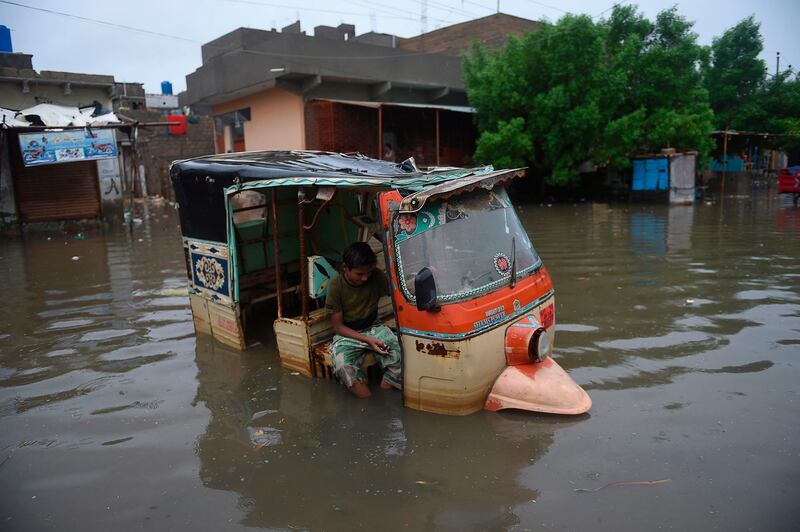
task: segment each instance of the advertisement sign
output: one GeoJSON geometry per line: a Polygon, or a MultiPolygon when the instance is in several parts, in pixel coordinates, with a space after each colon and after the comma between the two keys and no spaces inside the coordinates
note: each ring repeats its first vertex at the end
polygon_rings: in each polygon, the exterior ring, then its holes
{"type": "Polygon", "coordinates": [[[117,150],[114,131],[110,129],[101,129],[92,131],[87,129],[56,132],[41,132],[20,134],[19,138],[23,161],[25,166],[31,166],[113,158],[117,156],[117,150]]]}

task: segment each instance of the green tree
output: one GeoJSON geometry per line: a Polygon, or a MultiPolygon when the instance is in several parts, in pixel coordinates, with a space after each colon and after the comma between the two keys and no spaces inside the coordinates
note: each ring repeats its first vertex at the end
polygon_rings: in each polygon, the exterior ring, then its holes
{"type": "Polygon", "coordinates": [[[769,138],[769,145],[780,148],[800,148],[800,79],[789,69],[772,76],[768,74],[765,62],[757,57],[763,51],[763,40],[759,25],[751,16],[726,31],[721,37],[714,39],[710,52],[709,61],[704,69],[705,83],[710,95],[710,101],[715,113],[717,128],[770,133],[776,135],[769,138]]]}
{"type": "Polygon", "coordinates": [[[487,52],[477,46],[465,59],[465,80],[471,104],[477,109],[478,140],[475,159],[499,165],[525,163],[552,185],[567,185],[576,182],[579,167],[585,163],[614,169],[628,167],[632,155],[657,151],[662,148],[697,149],[704,157],[711,148],[710,134],[713,117],[699,71],[700,62],[705,59],[704,49],[697,44],[690,24],[672,9],[661,12],[653,22],[644,18],[635,7],[617,6],[607,20],[596,22],[587,16],[567,15],[554,24],[512,40],[501,51],[487,52]]]}
{"type": "Polygon", "coordinates": [[[771,133],[777,135],[771,138],[770,144],[774,147],[781,149],[800,149],[800,75],[795,75],[789,69],[765,81],[748,104],[744,107],[739,125],[744,130],[771,133]]]}
{"type": "Polygon", "coordinates": [[[761,113],[753,105],[753,100],[759,92],[763,90],[766,78],[766,64],[758,57],[763,49],[763,41],[760,31],[760,25],[750,16],[728,30],[721,36],[714,39],[710,49],[710,60],[705,70],[705,84],[709,92],[710,102],[716,116],[716,126],[721,129],[747,129],[746,124],[753,114],[761,113]]]}

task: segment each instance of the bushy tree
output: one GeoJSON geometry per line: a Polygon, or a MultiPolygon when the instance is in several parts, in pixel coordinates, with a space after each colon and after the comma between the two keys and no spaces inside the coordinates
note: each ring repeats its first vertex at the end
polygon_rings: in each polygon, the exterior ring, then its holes
{"type": "Polygon", "coordinates": [[[768,74],[766,63],[757,56],[763,51],[763,38],[760,32],[760,25],[750,16],[729,29],[711,45],[708,63],[704,69],[705,83],[710,95],[710,101],[716,117],[717,128],[775,134],[768,141],[769,145],[781,148],[800,148],[800,79],[789,69],[772,76],[768,74]]]}
{"type": "Polygon", "coordinates": [[[700,62],[705,58],[704,49],[698,45],[690,23],[678,15],[674,8],[660,13],[654,22],[647,20],[633,6],[616,6],[608,20],[596,22],[587,16],[566,15],[556,23],[511,40],[501,51],[487,52],[477,46],[465,60],[465,80],[470,102],[477,110],[478,139],[476,157],[480,162],[527,164],[554,186],[575,183],[578,167],[585,163],[611,168],[627,168],[631,156],[671,147],[682,150],[695,149],[705,156],[711,148],[710,134],[713,117],[699,71],[700,62]]]}
{"type": "Polygon", "coordinates": [[[785,149],[800,149],[800,76],[794,74],[787,70],[765,81],[762,86],[755,94],[750,104],[744,109],[741,124],[744,130],[771,133],[775,135],[771,140],[770,144],[775,147],[785,149]]]}
{"type": "Polygon", "coordinates": [[[742,129],[752,113],[757,111],[753,105],[755,96],[764,86],[766,70],[766,64],[758,57],[763,49],[763,41],[760,31],[760,26],[751,16],[743,20],[719,37],[714,39],[710,49],[710,61],[705,70],[705,83],[710,96],[710,102],[716,116],[716,124],[719,129],[742,129]]]}

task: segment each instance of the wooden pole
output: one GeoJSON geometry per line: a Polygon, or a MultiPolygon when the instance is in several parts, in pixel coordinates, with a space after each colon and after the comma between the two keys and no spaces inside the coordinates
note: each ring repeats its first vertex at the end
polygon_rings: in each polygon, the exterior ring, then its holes
{"type": "Polygon", "coordinates": [[[278,318],[282,318],[282,294],[281,271],[279,240],[279,231],[277,213],[277,201],[275,188],[273,188],[271,192],[271,203],[273,234],[274,263],[275,269],[276,294],[277,304],[277,312],[278,318]]]}
{"type": "Polygon", "coordinates": [[[724,137],[723,142],[723,173],[720,194],[721,201],[724,194],[725,184],[727,174],[728,161],[727,158],[728,136],[727,129],[725,129],[723,133],[724,137]]]}
{"type": "Polygon", "coordinates": [[[298,191],[298,220],[299,242],[300,274],[301,275],[300,284],[301,314],[303,320],[307,320],[308,316],[307,277],[307,265],[304,214],[305,195],[301,187],[298,191]]]}
{"type": "Polygon", "coordinates": [[[436,165],[439,166],[440,164],[440,109],[435,109],[435,131],[436,143],[435,141],[436,147],[436,165]]]}
{"type": "Polygon", "coordinates": [[[336,105],[332,102],[328,102],[329,104],[329,116],[331,128],[330,127],[331,133],[330,139],[331,143],[330,151],[336,152],[336,138],[335,121],[334,112],[335,114],[334,105],[336,105]]]}
{"type": "Polygon", "coordinates": [[[378,159],[383,159],[383,151],[382,128],[382,106],[378,106],[378,132],[377,136],[378,140],[378,149],[377,151],[378,155],[378,159]]]}

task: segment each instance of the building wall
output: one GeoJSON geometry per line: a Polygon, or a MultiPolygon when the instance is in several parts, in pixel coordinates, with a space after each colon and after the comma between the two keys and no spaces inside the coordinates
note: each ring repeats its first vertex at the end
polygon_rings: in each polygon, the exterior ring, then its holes
{"type": "MultiPolygon", "coordinates": [[[[167,127],[158,126],[139,129],[139,149],[138,164],[144,166],[147,192],[149,196],[159,195],[173,200],[174,194],[169,176],[169,168],[173,161],[212,154],[215,152],[214,143],[213,118],[206,116],[197,116],[197,123],[187,123],[187,135],[171,136],[167,127]]],[[[124,114],[141,122],[163,122],[168,120],[160,111],[131,111],[124,114]]],[[[133,173],[131,166],[131,160],[127,159],[124,163],[122,175],[126,176],[126,184],[130,184],[133,173]]],[[[120,132],[117,137],[118,141],[127,137],[120,132]]],[[[137,184],[136,193],[140,192],[137,184]]]]}
{"type": "Polygon", "coordinates": [[[244,123],[245,139],[245,147],[246,151],[267,150],[298,150],[306,148],[305,137],[304,102],[302,97],[284,90],[275,88],[245,97],[213,106],[213,114],[217,115],[238,110],[244,108],[250,108],[251,119],[244,123]]]}
{"type": "Polygon", "coordinates": [[[12,174],[11,174],[9,145],[8,141],[9,133],[0,130],[0,228],[6,226],[15,224],[17,220],[16,204],[15,200],[12,174]]]}
{"type": "Polygon", "coordinates": [[[119,155],[118,157],[107,159],[96,160],[100,190],[100,195],[102,214],[103,218],[111,223],[123,221],[123,210],[121,172],[121,161],[119,155]]]}
{"type": "Polygon", "coordinates": [[[70,95],[65,95],[63,85],[38,84],[32,80],[29,85],[30,92],[22,93],[22,83],[15,81],[0,82],[0,106],[16,110],[24,109],[42,103],[51,103],[59,105],[75,106],[79,107],[92,105],[93,101],[97,100],[106,108],[110,110],[112,106],[110,89],[90,87],[80,87],[72,86],[70,95]]]}

